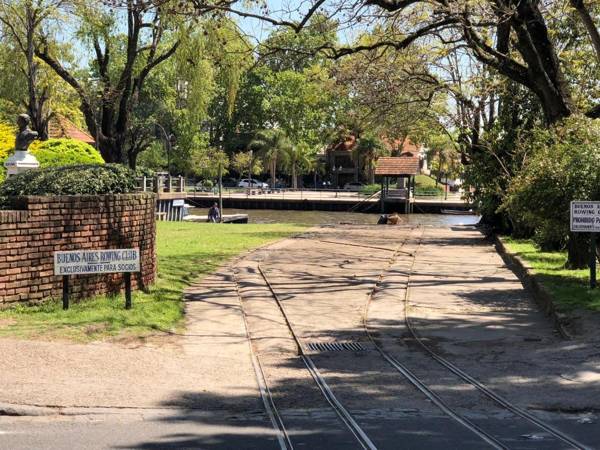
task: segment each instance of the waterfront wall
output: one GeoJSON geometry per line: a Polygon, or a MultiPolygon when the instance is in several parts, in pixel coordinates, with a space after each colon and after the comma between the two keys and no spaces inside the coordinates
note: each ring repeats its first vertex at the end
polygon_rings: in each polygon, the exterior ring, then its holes
{"type": "MultiPolygon", "coordinates": [[[[280,199],[255,197],[241,198],[232,198],[224,197],[223,202],[224,208],[245,209],[299,210],[312,211],[331,211],[348,212],[358,202],[340,201],[333,199],[280,199]]],[[[413,204],[413,213],[420,213],[439,214],[442,209],[468,210],[472,207],[463,202],[423,201],[416,200],[413,204]]],[[[209,208],[219,198],[215,196],[196,196],[188,193],[187,202],[193,206],[201,208],[209,208]]],[[[404,201],[386,200],[384,213],[394,213],[402,214],[406,211],[404,201]]],[[[379,200],[362,203],[354,212],[381,213],[381,204],[379,200]]]]}
{"type": "MultiPolygon", "coordinates": [[[[155,244],[156,240],[155,193],[94,196],[32,196],[13,199],[12,210],[0,211],[0,307],[17,302],[40,302],[51,297],[58,298],[62,295],[62,277],[54,275],[53,261],[55,251],[108,249],[115,248],[140,248],[141,272],[132,274],[132,287],[139,289],[154,283],[156,272],[155,244]]],[[[78,275],[69,277],[71,298],[76,299],[95,295],[117,293],[124,287],[122,274],[78,275]]]]}

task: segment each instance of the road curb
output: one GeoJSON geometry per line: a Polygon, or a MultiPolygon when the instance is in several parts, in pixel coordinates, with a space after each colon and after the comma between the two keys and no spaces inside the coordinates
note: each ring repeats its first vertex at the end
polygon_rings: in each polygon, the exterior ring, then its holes
{"type": "Polygon", "coordinates": [[[569,321],[567,316],[558,312],[552,296],[548,290],[541,284],[535,275],[531,266],[525,261],[517,255],[508,250],[501,238],[495,233],[492,238],[497,251],[511,270],[516,274],[523,284],[533,296],[535,301],[545,314],[551,318],[557,330],[564,339],[573,339],[572,335],[567,329],[567,325],[569,321]]]}
{"type": "Polygon", "coordinates": [[[0,402],[0,416],[44,416],[59,415],[62,409],[58,407],[50,407],[27,405],[23,405],[6,403],[0,402]]]}
{"type": "MultiPolygon", "coordinates": [[[[60,416],[82,416],[105,415],[149,414],[171,414],[182,409],[178,407],[126,406],[102,406],[52,405],[15,404],[4,402],[0,402],[0,416],[25,417],[60,416]]],[[[197,408],[186,408],[186,410],[201,415],[208,412],[203,408],[197,408]]]]}

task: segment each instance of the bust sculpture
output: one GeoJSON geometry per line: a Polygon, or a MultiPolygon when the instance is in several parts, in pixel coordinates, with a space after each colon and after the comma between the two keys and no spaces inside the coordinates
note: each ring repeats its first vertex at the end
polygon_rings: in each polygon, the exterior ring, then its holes
{"type": "Polygon", "coordinates": [[[38,138],[38,133],[34,131],[29,128],[30,121],[30,117],[26,114],[20,114],[17,119],[17,123],[19,130],[15,140],[15,151],[27,151],[30,145],[34,140],[38,138]]]}
{"type": "Polygon", "coordinates": [[[19,128],[15,141],[15,152],[5,161],[4,165],[7,170],[7,175],[10,176],[29,170],[39,168],[39,163],[33,154],[28,152],[28,148],[33,141],[38,138],[38,133],[29,128],[30,118],[27,114],[20,114],[17,119],[18,128],[19,128]]]}

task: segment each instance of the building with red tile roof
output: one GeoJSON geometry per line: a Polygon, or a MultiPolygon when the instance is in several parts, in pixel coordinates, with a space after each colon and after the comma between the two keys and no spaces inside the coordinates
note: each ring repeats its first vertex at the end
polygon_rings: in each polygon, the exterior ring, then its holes
{"type": "Polygon", "coordinates": [[[57,114],[55,114],[50,120],[48,124],[48,134],[49,138],[64,138],[76,140],[84,142],[90,145],[95,145],[95,139],[89,134],[78,127],[71,121],[65,117],[57,114]]]}

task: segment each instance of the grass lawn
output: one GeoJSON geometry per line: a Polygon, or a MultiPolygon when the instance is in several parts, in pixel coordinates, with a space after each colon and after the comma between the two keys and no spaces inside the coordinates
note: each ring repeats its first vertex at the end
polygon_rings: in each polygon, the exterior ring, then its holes
{"type": "Polygon", "coordinates": [[[112,337],[148,335],[158,330],[173,330],[182,326],[183,310],[182,291],[192,281],[215,270],[226,261],[242,252],[302,231],[305,226],[289,224],[225,224],[221,225],[197,223],[169,222],[158,222],[157,244],[158,270],[157,282],[148,293],[135,292],[133,296],[133,309],[129,311],[124,310],[124,297],[99,297],[72,304],[68,311],[62,311],[62,302],[58,300],[32,307],[20,305],[0,312],[0,336],[56,338],[64,338],[79,341],[86,341],[112,337]]]}
{"type": "MultiPolygon", "coordinates": [[[[416,187],[421,188],[435,188],[436,186],[436,180],[433,178],[427,175],[419,174],[420,175],[416,175],[415,184],[416,182],[416,187]]],[[[441,187],[441,184],[437,185],[441,187]]]]}
{"type": "Polygon", "coordinates": [[[529,263],[534,270],[535,274],[552,295],[559,310],[568,311],[575,309],[586,309],[600,312],[600,289],[589,289],[589,269],[575,270],[567,270],[563,267],[567,257],[565,252],[541,252],[530,240],[518,240],[510,238],[502,238],[506,246],[511,252],[516,254],[529,263]]]}

